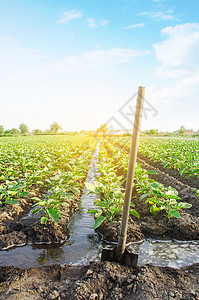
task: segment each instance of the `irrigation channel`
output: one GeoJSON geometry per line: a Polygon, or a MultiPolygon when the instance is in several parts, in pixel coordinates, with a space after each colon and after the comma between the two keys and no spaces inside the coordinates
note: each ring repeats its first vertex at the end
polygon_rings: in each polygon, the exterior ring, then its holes
{"type": "MultiPolygon", "coordinates": [[[[79,210],[73,214],[69,227],[70,233],[70,238],[63,244],[29,244],[19,247],[13,247],[9,249],[0,251],[0,266],[31,267],[37,267],[43,265],[49,265],[57,262],[63,266],[66,264],[75,265],[87,265],[91,261],[100,261],[100,255],[102,247],[102,240],[100,235],[93,230],[94,220],[93,215],[86,213],[90,209],[95,208],[94,201],[96,198],[96,194],[89,194],[88,190],[85,188],[79,204],[79,210]]],[[[199,241],[158,240],[152,239],[145,239],[143,243],[130,245],[130,248],[134,251],[139,253],[138,264],[140,266],[148,263],[152,263],[157,266],[167,266],[175,268],[179,268],[190,265],[194,263],[199,263],[199,241]]],[[[98,172],[97,166],[98,156],[98,145],[92,159],[86,181],[92,183],[94,182],[98,172]]],[[[30,211],[28,215],[30,217],[30,211]]]]}

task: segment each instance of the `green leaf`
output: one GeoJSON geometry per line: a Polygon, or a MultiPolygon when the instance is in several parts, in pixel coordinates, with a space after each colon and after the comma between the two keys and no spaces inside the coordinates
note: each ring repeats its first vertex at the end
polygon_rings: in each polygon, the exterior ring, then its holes
{"type": "Polygon", "coordinates": [[[44,206],[46,206],[46,201],[43,201],[39,200],[41,201],[37,203],[37,205],[44,206]]]}
{"type": "Polygon", "coordinates": [[[168,195],[168,198],[171,199],[176,199],[181,200],[181,198],[175,195],[168,195]]]}
{"type": "Polygon", "coordinates": [[[71,190],[73,192],[78,195],[80,195],[81,192],[79,188],[72,187],[71,190]]]}
{"type": "Polygon", "coordinates": [[[179,174],[182,175],[185,170],[185,168],[180,170],[179,169],[179,174]]]}
{"type": "Polygon", "coordinates": [[[6,199],[5,202],[7,204],[14,205],[19,203],[19,201],[15,199],[6,199]]]}
{"type": "Polygon", "coordinates": [[[94,214],[100,212],[97,210],[92,209],[94,210],[88,210],[88,213],[94,214]]]}
{"type": "Polygon", "coordinates": [[[169,163],[169,162],[165,162],[163,165],[164,169],[169,163]]]}
{"type": "Polygon", "coordinates": [[[144,193],[146,194],[142,194],[139,198],[139,200],[141,200],[148,196],[150,194],[148,193],[144,193]]]}
{"type": "Polygon", "coordinates": [[[41,199],[37,197],[33,197],[30,199],[37,201],[41,201],[41,199]]]}
{"type": "Polygon", "coordinates": [[[39,180],[35,183],[38,184],[42,184],[43,186],[44,182],[40,180],[39,180]]]}
{"type": "Polygon", "coordinates": [[[95,191],[95,187],[94,184],[87,182],[85,182],[85,185],[87,189],[91,192],[94,192],[95,191]]]}
{"type": "Polygon", "coordinates": [[[168,214],[173,216],[177,218],[181,217],[180,216],[180,213],[176,211],[171,211],[169,212],[168,213],[168,214]]]}
{"type": "Polygon", "coordinates": [[[18,197],[24,197],[30,194],[28,193],[30,192],[22,192],[18,194],[18,197]]]}
{"type": "Polygon", "coordinates": [[[41,224],[45,224],[47,222],[48,218],[46,217],[41,217],[41,221],[40,219],[41,224]]]}
{"type": "Polygon", "coordinates": [[[2,201],[0,201],[0,205],[2,205],[2,201]]]}
{"type": "Polygon", "coordinates": [[[154,170],[149,170],[145,173],[148,174],[156,174],[158,173],[154,170]]]}
{"type": "Polygon", "coordinates": [[[145,202],[145,203],[152,202],[157,204],[161,206],[162,206],[162,203],[153,198],[148,198],[145,202]]]}
{"type": "Polygon", "coordinates": [[[32,212],[32,214],[34,214],[40,211],[41,211],[41,207],[40,210],[38,207],[36,210],[35,208],[32,212]]]}
{"type": "Polygon", "coordinates": [[[157,214],[156,213],[155,207],[156,208],[155,204],[151,206],[150,209],[151,214],[153,215],[157,214]]]}
{"type": "Polygon", "coordinates": [[[59,218],[61,214],[59,210],[52,208],[51,208],[47,210],[49,214],[49,215],[54,222],[58,224],[59,218]]]}
{"type": "Polygon", "coordinates": [[[101,216],[95,220],[94,229],[97,229],[103,222],[106,218],[102,216],[101,216]]]}
{"type": "Polygon", "coordinates": [[[70,204],[66,202],[61,203],[61,205],[65,207],[70,207],[70,204]]]}
{"type": "Polygon", "coordinates": [[[192,205],[192,204],[184,202],[180,202],[178,205],[178,207],[182,208],[187,209],[193,206],[192,205]]]}
{"type": "Polygon", "coordinates": [[[96,182],[95,180],[94,185],[96,188],[101,188],[105,186],[101,183],[102,182],[97,181],[96,182]]]}
{"type": "Polygon", "coordinates": [[[130,214],[138,218],[140,218],[140,216],[138,212],[134,209],[131,209],[129,212],[130,214]]]}

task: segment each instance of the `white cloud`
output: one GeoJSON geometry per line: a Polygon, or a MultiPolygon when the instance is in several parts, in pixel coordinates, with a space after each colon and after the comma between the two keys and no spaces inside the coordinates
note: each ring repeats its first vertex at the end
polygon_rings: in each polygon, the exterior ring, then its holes
{"type": "Polygon", "coordinates": [[[146,15],[154,19],[159,20],[170,20],[174,19],[174,18],[173,14],[172,16],[173,10],[168,10],[164,12],[160,11],[156,12],[142,12],[137,15],[146,15]]]}
{"type": "Polygon", "coordinates": [[[86,21],[88,21],[88,26],[91,27],[98,27],[98,26],[95,21],[95,19],[91,18],[90,18],[86,21]]]}
{"type": "Polygon", "coordinates": [[[170,85],[161,89],[154,91],[152,91],[149,97],[149,99],[153,93],[153,99],[154,99],[156,103],[163,103],[172,105],[172,102],[178,103],[178,100],[187,99],[194,101],[193,100],[197,101],[197,99],[193,96],[195,93],[194,89],[198,88],[199,82],[199,72],[198,72],[194,74],[186,77],[184,79],[180,80],[172,81],[174,82],[170,85]]]}
{"type": "Polygon", "coordinates": [[[163,29],[161,33],[166,37],[164,41],[153,45],[155,49],[156,57],[162,64],[158,69],[160,75],[168,76],[173,77],[177,77],[199,70],[199,60],[199,23],[187,23],[185,24],[177,25],[173,27],[167,27],[163,29]]]}
{"type": "Polygon", "coordinates": [[[114,48],[115,49],[108,50],[104,50],[88,51],[77,55],[66,57],[62,60],[58,61],[54,64],[53,68],[58,71],[75,71],[87,69],[107,67],[107,66],[119,64],[128,62],[132,60],[133,58],[141,55],[145,55],[150,53],[150,51],[141,51],[132,49],[128,49],[114,48]]]}
{"type": "Polygon", "coordinates": [[[171,27],[171,26],[164,28],[161,32],[164,37],[163,41],[154,45],[156,56],[160,63],[159,67],[156,69],[158,77],[172,79],[164,87],[153,91],[150,96],[156,103],[159,108],[162,112],[162,117],[164,120],[164,114],[169,116],[169,125],[176,128],[183,124],[187,128],[193,127],[196,131],[198,128],[197,116],[199,108],[198,98],[199,74],[199,23],[187,23],[185,24],[178,25],[171,27]]]}
{"type": "Polygon", "coordinates": [[[57,23],[62,24],[66,23],[72,20],[77,19],[82,17],[82,13],[81,11],[73,10],[69,10],[71,11],[67,11],[63,13],[59,20],[57,20],[57,23]]]}
{"type": "Polygon", "coordinates": [[[95,22],[97,21],[93,18],[90,18],[86,21],[88,22],[88,26],[90,27],[94,27],[103,26],[103,27],[108,25],[109,23],[109,21],[107,20],[102,20],[98,22],[95,22]]]}
{"type": "Polygon", "coordinates": [[[30,76],[37,72],[40,74],[55,60],[50,57],[43,55],[38,51],[30,48],[23,47],[10,38],[0,37],[0,69],[4,75],[11,78],[15,77],[18,80],[27,76],[30,76]]]}
{"type": "Polygon", "coordinates": [[[108,20],[103,20],[99,22],[99,25],[102,26],[106,26],[110,23],[109,22],[108,20]]]}
{"type": "Polygon", "coordinates": [[[133,24],[122,28],[126,30],[127,29],[140,28],[144,27],[146,25],[143,23],[135,23],[137,24],[133,24]]]}

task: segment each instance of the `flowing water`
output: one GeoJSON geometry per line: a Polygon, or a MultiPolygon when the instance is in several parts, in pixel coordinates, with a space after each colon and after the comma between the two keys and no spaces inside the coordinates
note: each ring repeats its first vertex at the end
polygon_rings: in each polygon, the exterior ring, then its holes
{"type": "MultiPolygon", "coordinates": [[[[21,247],[14,247],[0,252],[0,265],[10,265],[20,267],[38,266],[46,264],[60,263],[62,265],[68,264],[75,265],[88,264],[91,260],[100,261],[101,242],[101,238],[99,234],[95,232],[93,228],[94,224],[94,216],[86,212],[89,210],[95,208],[94,201],[97,196],[94,194],[89,194],[88,190],[85,188],[79,204],[79,210],[73,214],[69,227],[70,237],[64,244],[38,244],[28,245],[21,247]]],[[[96,178],[98,170],[96,165],[98,158],[98,146],[95,151],[91,162],[86,181],[92,183],[96,178]]],[[[29,218],[31,214],[29,212],[25,218],[29,218]]]]}
{"type": "Polygon", "coordinates": [[[138,260],[138,265],[141,266],[145,264],[152,263],[157,266],[168,266],[176,269],[190,265],[195,263],[199,263],[199,240],[191,241],[169,240],[164,240],[146,239],[142,244],[133,246],[132,244],[129,248],[139,253],[138,260]]]}
{"type": "MultiPolygon", "coordinates": [[[[99,261],[102,247],[101,237],[93,230],[94,220],[93,215],[87,213],[88,210],[95,208],[94,201],[96,198],[96,194],[88,194],[88,190],[85,188],[79,204],[79,210],[73,214],[69,227],[70,233],[70,238],[63,244],[40,244],[26,245],[22,247],[14,247],[0,252],[0,266],[6,265],[10,265],[18,267],[37,267],[46,264],[60,263],[62,265],[68,264],[75,265],[89,264],[89,261],[99,261]]],[[[190,265],[194,263],[199,263],[199,241],[158,240],[152,239],[146,239],[142,244],[133,244],[129,247],[134,251],[139,253],[138,265],[140,266],[149,263],[159,266],[167,266],[175,268],[179,268],[190,265]]],[[[98,146],[94,153],[90,166],[86,181],[92,183],[95,179],[97,175],[98,146]]],[[[29,213],[26,217],[30,217],[29,213]]]]}

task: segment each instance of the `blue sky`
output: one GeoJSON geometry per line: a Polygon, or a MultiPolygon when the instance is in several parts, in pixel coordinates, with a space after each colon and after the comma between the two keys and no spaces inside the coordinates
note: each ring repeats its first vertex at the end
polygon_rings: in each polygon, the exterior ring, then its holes
{"type": "Polygon", "coordinates": [[[199,93],[199,1],[173,0],[111,0],[91,1],[35,0],[0,0],[0,86],[1,114],[0,123],[6,129],[17,128],[22,121],[27,124],[30,130],[38,128],[43,130],[48,128],[55,119],[65,130],[88,130],[95,129],[112,118],[116,119],[121,126],[128,129],[133,126],[121,115],[119,111],[129,98],[136,93],[138,86],[146,86],[146,104],[153,108],[143,119],[142,129],[158,128],[160,130],[177,130],[182,124],[188,129],[198,130],[199,93]]]}

